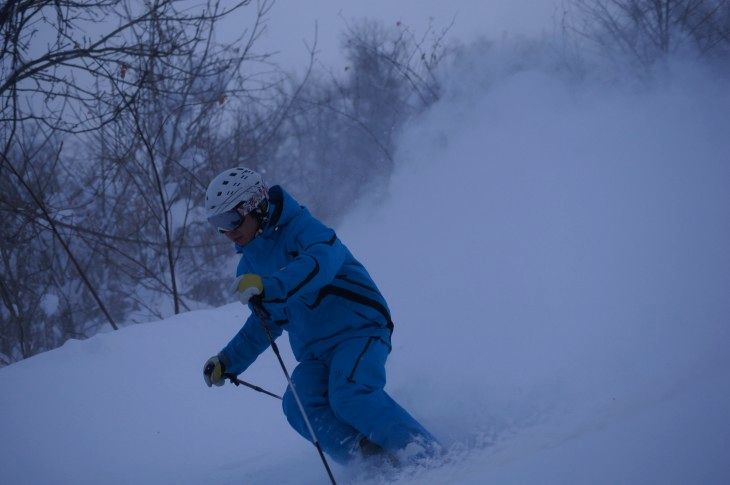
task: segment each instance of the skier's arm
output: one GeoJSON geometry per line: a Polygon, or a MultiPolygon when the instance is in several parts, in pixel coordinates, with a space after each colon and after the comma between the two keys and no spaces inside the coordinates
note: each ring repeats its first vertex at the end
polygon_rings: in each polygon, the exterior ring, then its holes
{"type": "Polygon", "coordinates": [[[295,231],[293,238],[293,246],[289,253],[295,258],[283,268],[271,274],[262,277],[264,291],[263,302],[265,306],[286,304],[289,299],[318,289],[326,285],[333,280],[345,259],[346,255],[346,249],[336,236],[335,232],[315,219],[310,217],[301,224],[301,228],[290,228],[295,231]]]}
{"type": "MultiPolygon", "coordinates": [[[[226,373],[237,375],[246,370],[256,359],[259,355],[267,349],[270,344],[268,337],[258,317],[252,313],[247,320],[241,329],[224,348],[220,353],[219,356],[225,367],[226,373]]],[[[274,339],[281,335],[283,330],[279,325],[268,323],[268,327],[274,339]]]]}

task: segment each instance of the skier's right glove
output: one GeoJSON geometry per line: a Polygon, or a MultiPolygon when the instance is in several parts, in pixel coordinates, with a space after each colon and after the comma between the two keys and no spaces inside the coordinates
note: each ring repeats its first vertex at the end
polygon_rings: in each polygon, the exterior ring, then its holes
{"type": "Polygon", "coordinates": [[[237,277],[230,290],[238,297],[242,304],[247,305],[251,299],[251,298],[262,294],[264,289],[262,279],[258,274],[247,273],[237,277]]]}
{"type": "Polygon", "coordinates": [[[216,355],[207,360],[205,364],[203,373],[205,382],[209,388],[213,386],[211,385],[222,386],[225,382],[225,366],[217,354],[216,355]]]}

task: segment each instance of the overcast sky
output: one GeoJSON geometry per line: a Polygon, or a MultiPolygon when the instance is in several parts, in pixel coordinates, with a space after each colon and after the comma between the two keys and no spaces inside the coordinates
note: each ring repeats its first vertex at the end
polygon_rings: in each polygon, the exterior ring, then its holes
{"type": "MultiPolygon", "coordinates": [[[[555,10],[560,0],[378,0],[277,0],[270,14],[267,32],[259,43],[259,50],[276,51],[278,62],[287,69],[302,67],[306,63],[307,57],[304,41],[313,39],[316,21],[318,28],[318,48],[321,61],[330,66],[342,61],[339,45],[339,36],[347,20],[366,17],[382,20],[387,26],[400,22],[418,33],[424,31],[431,18],[436,28],[443,28],[455,19],[449,38],[469,41],[482,36],[493,38],[502,36],[505,32],[511,35],[522,34],[535,34],[552,29],[555,10]]],[[[224,24],[225,35],[236,32],[251,15],[252,9],[248,8],[224,24]]]]}

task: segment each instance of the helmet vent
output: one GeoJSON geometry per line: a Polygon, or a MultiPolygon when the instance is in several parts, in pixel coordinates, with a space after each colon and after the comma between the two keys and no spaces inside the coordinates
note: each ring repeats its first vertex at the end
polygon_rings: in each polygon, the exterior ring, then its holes
{"type": "Polygon", "coordinates": [[[206,191],[206,209],[208,217],[230,210],[239,205],[243,206],[243,212],[247,213],[255,210],[258,204],[267,198],[267,190],[260,175],[249,169],[239,167],[220,174],[212,180],[206,191]]]}

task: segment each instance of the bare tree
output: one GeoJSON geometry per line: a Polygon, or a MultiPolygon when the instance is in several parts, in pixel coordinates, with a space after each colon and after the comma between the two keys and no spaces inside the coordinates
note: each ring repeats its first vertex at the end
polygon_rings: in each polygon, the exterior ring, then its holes
{"type": "MultiPolygon", "coordinates": [[[[245,38],[234,45],[217,46],[212,43],[214,21],[197,26],[208,32],[196,32],[186,44],[190,47],[186,55],[163,61],[154,56],[139,60],[138,64],[129,68],[139,76],[141,92],[125,97],[124,114],[98,132],[97,140],[107,173],[95,179],[102,184],[99,190],[110,190],[104,186],[110,179],[126,189],[113,197],[123,197],[127,200],[107,215],[114,221],[124,220],[120,227],[128,227],[128,221],[134,221],[134,230],[145,238],[144,245],[124,245],[121,263],[126,274],[149,292],[170,295],[174,314],[189,308],[185,302],[178,268],[185,249],[190,228],[199,218],[195,218],[195,209],[199,207],[206,177],[199,177],[209,163],[203,155],[205,146],[217,143],[229,102],[255,90],[265,90],[268,83],[275,82],[275,77],[254,81],[242,71],[243,64],[266,62],[267,56],[254,55],[251,49],[262,30],[270,2],[261,2],[258,8],[252,28],[244,32],[245,38]],[[159,261],[165,261],[164,269],[160,267],[159,261]]],[[[141,32],[151,45],[157,45],[171,30],[165,21],[159,21],[150,32],[141,32]]],[[[153,309],[148,296],[137,299],[137,304],[153,309]]],[[[211,11],[209,18],[218,18],[217,12],[211,11]]],[[[161,313],[152,311],[153,315],[161,317],[161,313]]]]}
{"type": "Polygon", "coordinates": [[[58,345],[70,337],[84,337],[88,324],[94,324],[94,312],[84,311],[82,307],[95,307],[89,292],[79,292],[83,284],[78,271],[86,275],[84,261],[70,258],[59,246],[68,247],[69,235],[57,221],[62,215],[58,204],[63,202],[61,186],[65,182],[58,170],[61,143],[57,137],[41,137],[42,128],[24,126],[19,131],[20,139],[11,155],[16,162],[9,168],[21,170],[24,186],[18,185],[16,178],[0,177],[0,218],[3,228],[3,236],[0,240],[0,262],[2,269],[0,280],[0,354],[6,355],[8,361],[17,360],[58,345]],[[52,314],[54,325],[44,325],[52,314]]]}
{"type": "Polygon", "coordinates": [[[404,123],[438,100],[440,87],[435,74],[436,67],[446,51],[444,40],[450,26],[438,31],[430,27],[419,37],[403,24],[387,27],[380,23],[364,20],[348,25],[341,41],[348,61],[342,73],[327,72],[316,74],[297,99],[289,116],[284,123],[284,138],[276,158],[279,162],[274,168],[279,179],[283,181],[322,217],[334,223],[364,195],[371,192],[379,181],[387,180],[393,169],[393,152],[397,135],[404,123]]]}
{"type": "MultiPolygon", "coordinates": [[[[196,6],[184,0],[156,0],[142,3],[129,0],[65,1],[36,1],[8,0],[0,8],[0,153],[0,185],[11,189],[0,195],[0,210],[8,228],[18,225],[17,237],[4,238],[3,255],[7,270],[3,278],[0,340],[20,342],[19,351],[0,352],[6,362],[58,345],[58,339],[44,341],[28,330],[28,322],[44,322],[43,314],[21,315],[20,301],[28,301],[27,308],[39,308],[37,300],[47,294],[44,284],[26,285],[28,271],[17,262],[43,261],[48,272],[44,277],[59,300],[51,306],[70,308],[87,323],[102,313],[114,329],[118,328],[112,315],[127,305],[104,301],[102,294],[116,286],[117,278],[106,278],[103,260],[115,244],[136,244],[165,255],[168,271],[161,271],[158,264],[147,263],[146,268],[173,297],[175,312],[183,305],[175,273],[192,204],[189,195],[201,190],[197,171],[204,162],[184,163],[204,131],[215,131],[213,112],[241,89],[249,89],[252,74],[241,72],[242,61],[255,59],[250,49],[263,30],[263,20],[273,1],[257,1],[253,27],[229,45],[217,45],[214,40],[214,26],[227,14],[252,2],[248,0],[227,4],[210,0],[196,6]],[[119,202],[131,186],[148,196],[144,199],[162,237],[143,238],[149,234],[110,230],[113,212],[124,205],[119,202]],[[125,172],[130,183],[108,184],[108,178],[85,178],[95,167],[61,154],[63,146],[85,147],[93,137],[104,140],[107,159],[115,163],[102,167],[100,175],[125,172]],[[51,164],[45,163],[39,153],[31,154],[36,145],[55,146],[51,164]],[[17,244],[19,236],[24,242],[34,238],[50,252],[38,254],[33,244],[17,244]],[[90,309],[84,296],[77,295],[79,281],[95,303],[90,309]],[[21,322],[8,337],[8,321],[21,322]],[[116,199],[95,198],[99,190],[105,195],[118,195],[116,199]],[[181,205],[183,222],[174,220],[181,205]]],[[[54,323],[49,326],[56,334],[65,321],[56,314],[54,323]]],[[[149,219],[139,213],[137,229],[149,226],[149,219]]],[[[81,338],[94,324],[79,323],[81,338]]],[[[139,255],[139,251],[126,254],[128,260],[139,255]]]]}
{"type": "Polygon", "coordinates": [[[38,1],[8,0],[0,9],[0,27],[4,40],[0,48],[0,106],[3,122],[10,122],[10,131],[3,130],[4,145],[11,143],[13,130],[18,122],[33,119],[54,129],[76,132],[98,128],[118,116],[125,102],[119,97],[119,88],[131,96],[143,87],[126,76],[128,69],[140,59],[170,60],[189,52],[190,44],[206,33],[206,26],[250,2],[246,0],[233,3],[226,9],[218,8],[219,2],[208,2],[196,7],[182,0],[156,0],[142,3],[129,0],[108,0],[72,1],[42,0],[38,1]],[[93,89],[93,82],[102,79],[115,84],[115,88],[106,92],[93,89]],[[154,35],[161,23],[165,25],[165,35],[159,35],[155,44],[149,42],[149,35],[154,35]],[[100,105],[105,109],[91,111],[85,108],[100,105]],[[102,30],[96,35],[90,34],[102,30]]]}
{"type": "Polygon", "coordinates": [[[721,56],[726,58],[730,52],[730,1],[726,0],[570,0],[570,4],[577,13],[576,20],[570,24],[572,30],[597,42],[605,52],[627,54],[645,67],[670,53],[687,48],[694,48],[702,56],[721,56]]]}

